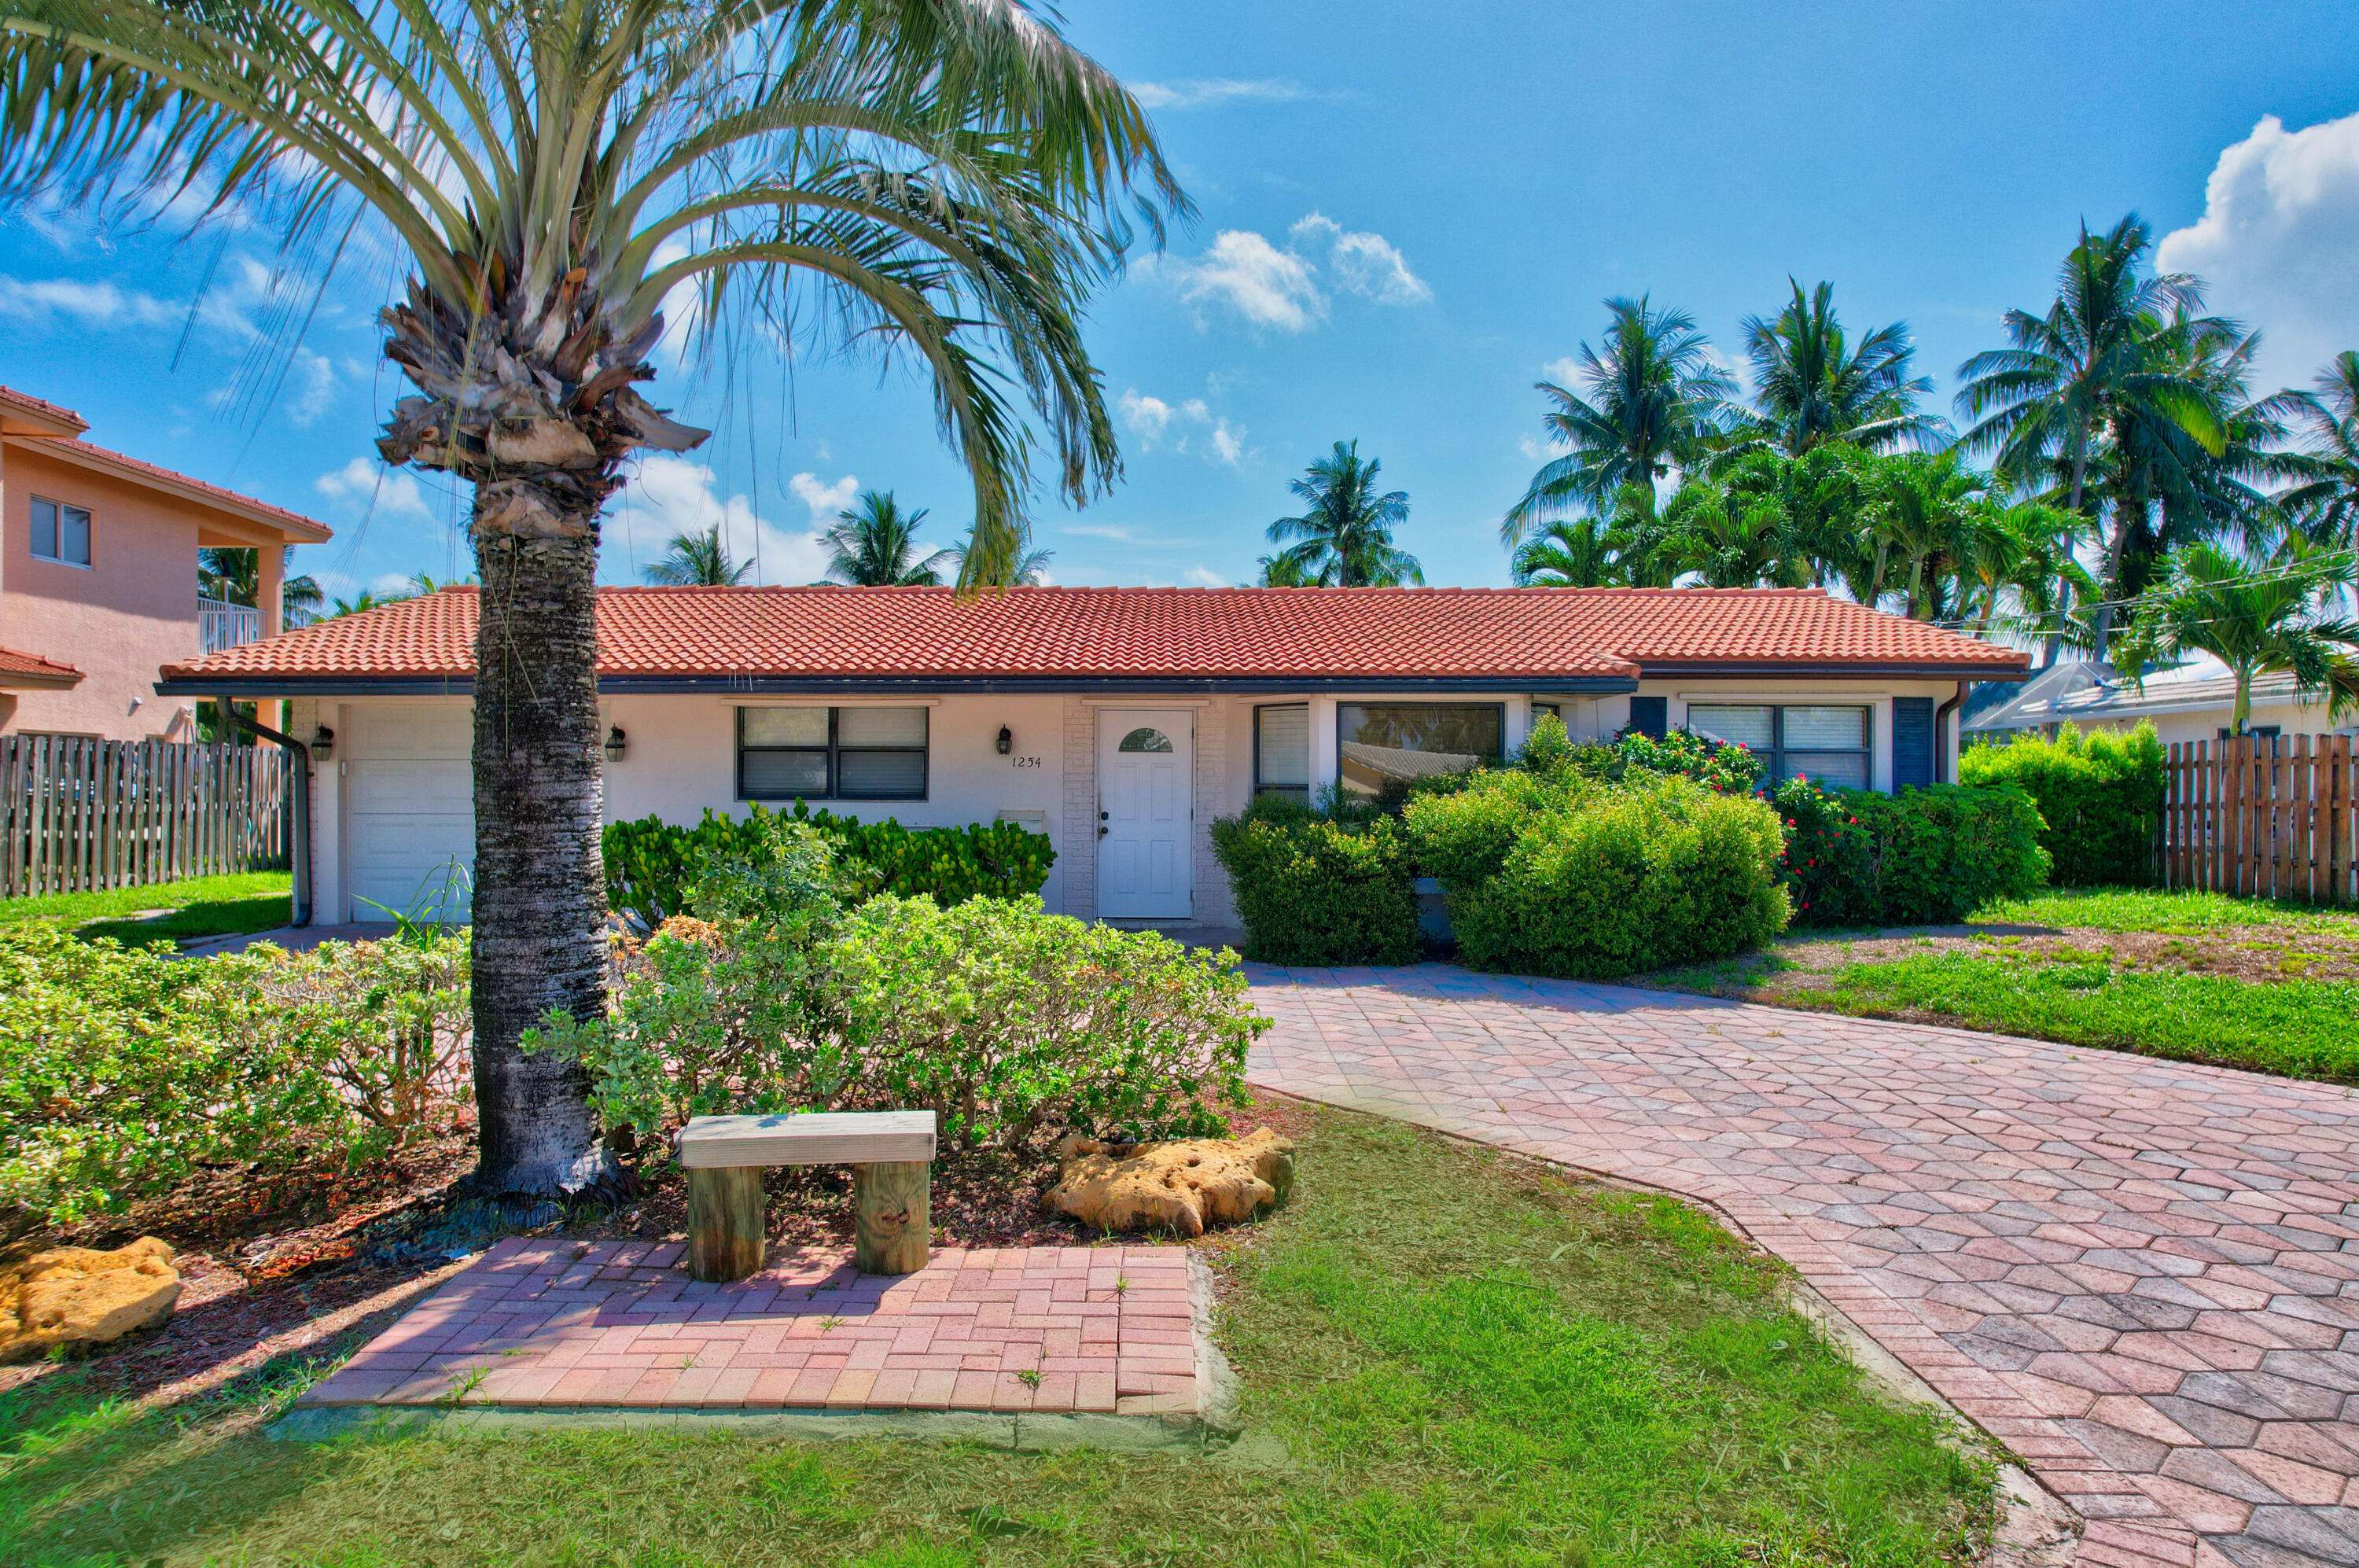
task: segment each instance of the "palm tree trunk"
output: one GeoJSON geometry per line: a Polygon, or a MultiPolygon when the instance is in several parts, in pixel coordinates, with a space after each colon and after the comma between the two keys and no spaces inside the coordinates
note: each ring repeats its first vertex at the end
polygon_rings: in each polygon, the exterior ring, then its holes
{"type": "Polygon", "coordinates": [[[582,1019],[603,1017],[605,1009],[604,892],[600,835],[603,797],[595,668],[596,506],[582,517],[551,510],[555,489],[504,477],[477,485],[474,528],[481,581],[474,714],[473,1074],[482,1133],[476,1187],[484,1194],[573,1192],[610,1183],[616,1176],[588,1102],[589,1075],[578,1062],[519,1051],[518,1035],[557,1007],[582,1019]],[[518,517],[533,519],[527,532],[507,526],[518,517]]]}

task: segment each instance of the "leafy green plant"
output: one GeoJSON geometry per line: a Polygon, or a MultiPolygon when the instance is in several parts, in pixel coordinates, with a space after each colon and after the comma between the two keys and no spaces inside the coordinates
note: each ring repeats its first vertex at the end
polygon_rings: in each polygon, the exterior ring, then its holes
{"type": "Polygon", "coordinates": [[[910,829],[893,820],[869,823],[797,802],[790,812],[777,812],[756,802],[742,821],[708,809],[695,827],[681,826],[655,816],[606,825],[602,837],[610,909],[630,912],[651,928],[689,908],[689,895],[706,861],[756,855],[777,821],[801,822],[831,840],[844,877],[846,896],[854,903],[886,891],[903,897],[927,895],[947,903],[975,897],[1016,898],[1039,891],[1056,857],[1049,838],[1009,822],[975,823],[955,828],[910,829]]]}
{"type": "Polygon", "coordinates": [[[944,1136],[964,1146],[1019,1143],[1039,1130],[1071,1128],[1118,1139],[1218,1134],[1227,1127],[1218,1105],[1243,1102],[1245,1051],[1268,1021],[1255,1013],[1234,953],[1189,950],[1157,932],[1121,931],[1046,912],[1036,899],[977,899],[949,907],[886,894],[857,909],[828,953],[829,975],[862,1094],[875,1103],[935,1109],[944,1136]]]}
{"type": "Polygon", "coordinates": [[[2046,883],[2049,867],[2049,853],[2039,845],[2040,817],[2029,796],[2011,783],[1931,786],[1888,796],[1870,791],[1824,789],[1813,780],[1799,778],[1781,783],[1771,799],[1786,830],[1786,846],[1777,866],[1799,924],[1821,926],[1888,926],[1955,922],[1993,898],[2022,898],[2046,883]]]}
{"type": "Polygon", "coordinates": [[[266,943],[239,953],[194,960],[74,937],[43,921],[0,930],[0,1236],[116,1211],[172,1186],[200,1162],[245,1161],[283,1170],[317,1158],[364,1163],[431,1119],[434,1079],[449,1062],[468,1009],[465,938],[457,934],[414,944],[327,944],[315,953],[293,956],[266,943]]]}
{"type": "Polygon", "coordinates": [[[1245,954],[1256,961],[1284,964],[1402,964],[1415,961],[1420,949],[1412,870],[1397,822],[1377,813],[1361,821],[1337,820],[1280,797],[1266,795],[1239,817],[1216,821],[1212,827],[1212,849],[1225,870],[1246,932],[1245,954]]]}
{"type": "Polygon", "coordinates": [[[2166,756],[2150,722],[2125,735],[2101,730],[2084,735],[2072,724],[2062,725],[2053,741],[2027,736],[2004,746],[1981,745],[1966,749],[1960,757],[1959,779],[1965,784],[2015,783],[2030,796],[2040,815],[2039,846],[2051,856],[2053,878],[2059,886],[2140,885],[2153,880],[2153,854],[2165,788],[2166,756]]]}
{"type": "Polygon", "coordinates": [[[1669,775],[1611,785],[1580,781],[1548,784],[1498,773],[1456,794],[1412,799],[1405,818],[1419,860],[1442,881],[1462,957],[1478,968],[1598,980],[1754,947],[1784,928],[1788,911],[1774,871],[1781,835],[1769,807],[1748,796],[1720,793],[1692,779],[1669,775]]]}

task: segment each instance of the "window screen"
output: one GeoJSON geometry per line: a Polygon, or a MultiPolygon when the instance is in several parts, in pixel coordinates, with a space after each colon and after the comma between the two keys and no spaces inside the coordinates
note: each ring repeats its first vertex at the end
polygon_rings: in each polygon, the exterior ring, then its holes
{"type": "Polygon", "coordinates": [[[1338,706],[1339,770],[1343,789],[1368,797],[1402,787],[1417,778],[1470,769],[1501,757],[1505,711],[1497,704],[1343,704],[1338,706]]]}
{"type": "Polygon", "coordinates": [[[836,799],[925,799],[928,787],[928,710],[922,707],[796,707],[738,709],[738,796],[745,800],[836,799]]]}
{"type": "Polygon", "coordinates": [[[1310,793],[1309,704],[1284,704],[1256,707],[1256,764],[1255,785],[1256,792],[1278,793],[1307,800],[1310,793]]]}

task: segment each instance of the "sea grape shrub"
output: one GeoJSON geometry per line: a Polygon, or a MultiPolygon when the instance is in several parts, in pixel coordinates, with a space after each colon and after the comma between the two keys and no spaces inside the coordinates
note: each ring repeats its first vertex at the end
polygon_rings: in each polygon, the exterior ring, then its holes
{"type": "Polygon", "coordinates": [[[1420,953],[1414,876],[1397,821],[1380,812],[1340,821],[1284,797],[1268,795],[1237,817],[1215,821],[1211,831],[1213,852],[1226,872],[1246,935],[1245,956],[1260,963],[1307,965],[1411,963],[1420,953]]]}
{"type": "Polygon", "coordinates": [[[2028,795],[2013,785],[1939,785],[1886,795],[1863,790],[1828,790],[1805,776],[1781,782],[1771,799],[1787,837],[1777,867],[1799,926],[1875,927],[1949,923],[1960,920],[1992,898],[2025,896],[2046,883],[2050,866],[2039,842],[2040,816],[2028,795]]]}
{"type": "Polygon", "coordinates": [[[2060,886],[2144,885],[2154,879],[2154,854],[2165,791],[2166,753],[2150,722],[2125,734],[2100,730],[2084,735],[2073,725],[2065,724],[2053,740],[2027,736],[2004,746],[1980,745],[1965,749],[1960,759],[1960,781],[1969,784],[2015,783],[2032,798],[2042,822],[2038,843],[2052,860],[2052,877],[2060,886]]]}

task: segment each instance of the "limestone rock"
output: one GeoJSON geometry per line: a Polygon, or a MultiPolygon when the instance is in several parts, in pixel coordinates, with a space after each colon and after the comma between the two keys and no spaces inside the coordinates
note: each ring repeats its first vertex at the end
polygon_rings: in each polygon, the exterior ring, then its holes
{"type": "Polygon", "coordinates": [[[1203,1138],[1115,1147],[1073,1135],[1060,1142],[1060,1176],[1044,1198],[1048,1205],[1095,1228],[1110,1230],[1169,1229],[1190,1236],[1201,1236],[1208,1224],[1237,1222],[1283,1202],[1292,1181],[1294,1144],[1265,1127],[1244,1139],[1203,1138]]]}
{"type": "Polygon", "coordinates": [[[113,1251],[69,1247],[38,1253],[0,1274],[0,1362],[38,1356],[58,1345],[107,1343],[168,1320],[181,1289],[172,1247],[157,1237],[145,1237],[113,1251]]]}

